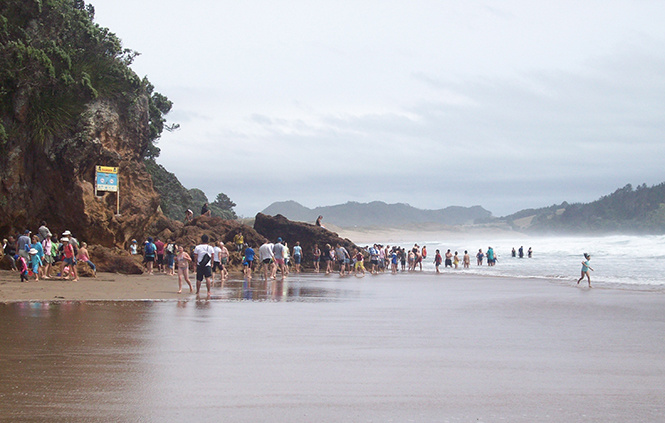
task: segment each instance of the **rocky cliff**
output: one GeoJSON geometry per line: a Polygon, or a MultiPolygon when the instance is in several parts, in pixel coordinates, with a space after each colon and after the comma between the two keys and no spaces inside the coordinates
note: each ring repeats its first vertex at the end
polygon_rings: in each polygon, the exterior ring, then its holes
{"type": "Polygon", "coordinates": [[[25,143],[10,137],[6,146],[7,153],[0,171],[0,232],[7,234],[30,228],[34,231],[42,219],[46,220],[55,233],[69,229],[79,238],[95,244],[122,247],[133,237],[142,237],[153,222],[160,218],[159,200],[140,155],[148,141],[148,98],[140,98],[130,109],[120,110],[114,102],[100,100],[89,102],[81,115],[76,129],[70,136],[41,146],[25,143]],[[116,215],[116,193],[101,193],[96,197],[94,190],[96,165],[119,167],[120,214],[116,215]]]}

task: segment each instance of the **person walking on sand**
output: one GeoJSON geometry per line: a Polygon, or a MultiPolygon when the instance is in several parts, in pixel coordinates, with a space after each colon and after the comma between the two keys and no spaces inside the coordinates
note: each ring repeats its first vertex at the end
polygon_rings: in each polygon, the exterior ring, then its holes
{"type": "Polygon", "coordinates": [[[174,264],[175,266],[175,256],[177,253],[177,246],[173,239],[169,238],[165,247],[164,246],[165,260],[165,265],[167,270],[167,274],[171,276],[175,276],[174,264]]]}
{"type": "Polygon", "coordinates": [[[156,250],[157,248],[153,242],[153,237],[148,237],[146,242],[144,246],[144,260],[149,275],[153,275],[153,271],[155,259],[156,250]]]}
{"type": "Polygon", "coordinates": [[[274,258],[273,248],[273,244],[266,241],[259,247],[259,259],[263,267],[264,281],[267,282],[269,277],[273,278],[272,277],[272,270],[274,258]]]}
{"type": "Polygon", "coordinates": [[[74,282],[78,281],[78,275],[76,265],[76,261],[74,247],[70,241],[70,238],[64,237],[60,240],[63,245],[63,253],[64,257],[63,262],[63,269],[62,273],[64,278],[68,279],[70,275],[64,276],[64,267],[70,267],[70,273],[73,277],[72,281],[74,282]]]}
{"type": "Polygon", "coordinates": [[[165,273],[164,262],[164,253],[165,243],[158,237],[156,237],[154,242],[156,249],[156,263],[158,272],[165,273]]]}
{"type": "Polygon", "coordinates": [[[31,248],[28,253],[30,258],[28,264],[30,269],[35,277],[35,281],[39,281],[40,267],[41,269],[42,263],[40,256],[39,258],[38,250],[34,248],[31,248]]]}
{"type": "Polygon", "coordinates": [[[281,237],[278,237],[277,242],[274,244],[273,249],[274,258],[276,267],[277,267],[281,274],[281,278],[283,281],[286,275],[285,256],[285,248],[282,243],[283,241],[281,237]]]}
{"type": "Polygon", "coordinates": [[[318,244],[315,244],[313,249],[312,251],[313,259],[314,271],[315,273],[319,273],[320,269],[320,261],[322,253],[318,246],[318,244]]]}
{"type": "Polygon", "coordinates": [[[245,277],[250,281],[252,277],[252,270],[255,253],[254,249],[249,245],[245,244],[247,248],[245,250],[243,264],[243,272],[245,277]]]}
{"type": "Polygon", "coordinates": [[[350,257],[348,252],[345,247],[338,243],[335,250],[336,259],[338,260],[340,270],[339,271],[340,276],[345,276],[346,265],[350,257]]]}
{"type": "Polygon", "coordinates": [[[293,249],[293,257],[295,268],[295,272],[300,274],[301,270],[302,252],[302,248],[299,241],[297,241],[293,249]]]}
{"type": "Polygon", "coordinates": [[[582,263],[581,276],[577,281],[578,286],[583,279],[584,279],[585,275],[588,281],[588,287],[591,288],[591,283],[589,270],[593,271],[594,269],[590,267],[590,261],[591,257],[588,253],[584,253],[584,257],[585,259],[582,263]]]}
{"type": "Polygon", "coordinates": [[[354,252],[354,256],[355,260],[354,267],[355,274],[357,277],[359,273],[365,274],[364,259],[362,252],[355,248],[354,252]]]}
{"type": "Polygon", "coordinates": [[[228,268],[229,258],[230,254],[229,251],[223,242],[224,241],[219,241],[219,243],[218,244],[221,250],[220,256],[221,258],[222,272],[223,280],[229,279],[228,278],[228,271],[227,266],[228,268]]]}
{"type": "Polygon", "coordinates": [[[207,297],[210,298],[211,294],[212,263],[214,256],[214,249],[209,243],[209,238],[207,234],[203,234],[201,237],[201,244],[196,246],[193,252],[193,258],[197,265],[196,288],[196,294],[199,295],[202,282],[205,277],[206,281],[207,297]]]}
{"type": "Polygon", "coordinates": [[[213,240],[210,244],[214,251],[212,271],[213,275],[212,279],[214,284],[215,278],[215,274],[219,271],[220,278],[220,282],[224,282],[224,270],[221,261],[221,248],[218,243],[213,240]]]}
{"type": "Polygon", "coordinates": [[[190,293],[193,293],[193,287],[191,282],[189,278],[189,265],[192,260],[188,253],[184,251],[184,249],[181,245],[178,249],[178,253],[176,259],[177,263],[178,281],[178,294],[182,293],[182,285],[183,279],[186,281],[190,289],[190,293]]]}
{"type": "Polygon", "coordinates": [[[332,254],[334,254],[334,251],[330,244],[325,244],[324,248],[323,248],[321,256],[324,262],[325,266],[325,274],[329,274],[333,271],[332,266],[332,254]]]}

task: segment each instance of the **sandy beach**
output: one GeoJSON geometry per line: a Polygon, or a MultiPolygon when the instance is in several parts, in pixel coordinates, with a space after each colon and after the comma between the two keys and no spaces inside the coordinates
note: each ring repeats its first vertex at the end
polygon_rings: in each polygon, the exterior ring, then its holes
{"type": "Polygon", "coordinates": [[[248,284],[234,278],[223,288],[215,287],[212,301],[175,294],[176,279],[165,277],[102,275],[98,280],[86,279],[77,284],[51,281],[21,285],[2,274],[3,300],[62,296],[68,298],[162,299],[167,301],[61,301],[46,303],[11,302],[0,304],[0,381],[0,419],[68,421],[180,421],[187,415],[198,421],[287,421],[568,422],[653,422],[665,420],[665,294],[618,289],[592,289],[542,280],[479,277],[459,274],[419,274],[366,276],[362,278],[312,274],[292,275],[285,281],[265,284],[258,278],[248,284]]]}
{"type": "MultiPolygon", "coordinates": [[[[1,270],[0,275],[0,302],[17,301],[47,301],[70,300],[132,300],[147,299],[160,300],[179,299],[183,298],[183,294],[177,294],[177,276],[168,276],[163,274],[147,275],[126,275],[100,272],[96,278],[86,277],[80,277],[78,282],[54,279],[36,281],[32,279],[27,282],[20,282],[18,273],[1,270]]],[[[188,291],[188,286],[184,282],[183,293],[188,291]]],[[[194,279],[190,278],[194,284],[194,279]]]]}

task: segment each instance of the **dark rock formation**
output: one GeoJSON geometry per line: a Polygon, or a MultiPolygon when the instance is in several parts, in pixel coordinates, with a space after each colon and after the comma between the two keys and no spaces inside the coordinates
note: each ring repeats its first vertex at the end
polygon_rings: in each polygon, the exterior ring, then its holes
{"type": "Polygon", "coordinates": [[[353,249],[357,247],[351,240],[341,238],[338,234],[316,225],[299,222],[294,222],[281,215],[271,216],[262,213],[258,213],[255,218],[254,229],[259,233],[263,235],[273,242],[279,237],[286,241],[291,251],[296,242],[300,242],[303,252],[305,265],[310,265],[313,258],[312,250],[315,244],[318,244],[320,249],[324,244],[329,244],[334,248],[337,243],[342,244],[352,255],[353,249]]]}
{"type": "MultiPolygon", "coordinates": [[[[108,248],[98,245],[93,245],[88,248],[92,262],[95,263],[98,272],[109,272],[125,274],[142,274],[144,270],[142,263],[142,257],[137,255],[133,256],[127,251],[116,248],[108,248]]],[[[89,267],[85,264],[81,264],[77,266],[78,269],[89,267]]],[[[79,272],[83,277],[86,273],[79,272]]]]}
{"type": "Polygon", "coordinates": [[[89,103],[79,122],[79,130],[69,138],[45,145],[40,149],[25,143],[10,141],[7,146],[8,152],[0,172],[0,234],[21,233],[26,227],[35,232],[41,220],[45,219],[54,233],[70,230],[81,240],[110,247],[124,247],[132,237],[142,237],[146,231],[163,214],[158,210],[159,197],[153,188],[151,176],[147,172],[140,153],[148,141],[147,133],[148,109],[147,97],[132,106],[131,110],[120,111],[112,102],[96,101],[89,103]],[[94,196],[95,165],[119,167],[120,215],[116,215],[116,194],[112,193],[94,196]]]}

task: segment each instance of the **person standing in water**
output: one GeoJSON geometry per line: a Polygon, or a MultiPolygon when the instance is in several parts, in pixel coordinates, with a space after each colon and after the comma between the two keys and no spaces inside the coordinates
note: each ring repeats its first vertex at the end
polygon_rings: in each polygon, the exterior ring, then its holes
{"type": "Polygon", "coordinates": [[[586,277],[588,281],[588,287],[591,288],[591,286],[590,275],[589,270],[593,271],[594,269],[590,267],[589,260],[590,262],[590,255],[586,253],[584,253],[584,258],[586,259],[582,262],[581,277],[578,279],[577,284],[578,284],[586,277]]]}

